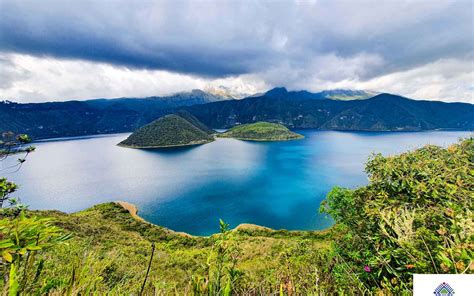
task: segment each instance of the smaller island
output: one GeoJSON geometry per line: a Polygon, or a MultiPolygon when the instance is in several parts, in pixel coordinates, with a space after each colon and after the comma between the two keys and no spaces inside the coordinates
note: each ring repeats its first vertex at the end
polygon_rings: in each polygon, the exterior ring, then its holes
{"type": "Polygon", "coordinates": [[[301,139],[305,137],[304,136],[293,132],[284,126],[280,124],[265,122],[259,122],[251,124],[245,124],[236,126],[223,133],[216,135],[219,137],[229,138],[233,138],[241,140],[258,141],[281,141],[301,139]]]}
{"type": "Polygon", "coordinates": [[[200,128],[202,124],[196,118],[189,114],[186,114],[188,120],[175,114],[169,114],[158,119],[140,128],[133,133],[126,139],[118,144],[119,146],[131,148],[143,148],[148,149],[174,147],[197,145],[208,143],[214,141],[214,138],[208,129],[204,130],[200,128]],[[189,120],[192,120],[192,124],[189,120]]]}

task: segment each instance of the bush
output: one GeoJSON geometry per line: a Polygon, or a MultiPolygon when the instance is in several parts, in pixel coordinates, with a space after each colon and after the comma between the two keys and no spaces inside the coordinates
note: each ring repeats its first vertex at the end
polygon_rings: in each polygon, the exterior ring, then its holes
{"type": "Polygon", "coordinates": [[[21,211],[18,216],[4,218],[0,220],[0,264],[3,268],[0,270],[0,274],[5,281],[9,288],[9,295],[16,295],[20,292],[25,292],[31,289],[35,289],[38,284],[38,280],[43,270],[44,260],[36,261],[36,254],[49,248],[51,248],[69,239],[70,235],[64,235],[59,227],[54,226],[51,219],[35,217],[26,217],[25,212],[21,211]]]}
{"type": "Polygon", "coordinates": [[[354,190],[335,188],[328,194],[327,199],[322,205],[321,210],[331,215],[339,225],[341,234],[335,245],[337,255],[344,264],[344,268],[350,276],[355,277],[361,282],[362,287],[368,290],[394,294],[409,293],[412,287],[412,273],[473,273],[473,208],[472,203],[474,196],[474,141],[471,137],[445,149],[435,146],[427,146],[418,150],[391,157],[384,157],[378,153],[370,157],[366,167],[369,178],[369,185],[354,190]]]}

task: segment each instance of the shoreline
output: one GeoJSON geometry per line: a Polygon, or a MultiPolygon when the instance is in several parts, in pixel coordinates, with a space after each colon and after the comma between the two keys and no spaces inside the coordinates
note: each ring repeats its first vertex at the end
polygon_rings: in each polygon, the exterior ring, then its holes
{"type": "Polygon", "coordinates": [[[116,203],[128,211],[133,218],[143,222],[148,222],[143,219],[143,218],[138,215],[138,210],[137,206],[131,203],[123,201],[117,201],[116,203]]]}
{"type": "Polygon", "coordinates": [[[217,136],[218,138],[229,139],[233,139],[246,141],[265,142],[274,142],[285,141],[300,140],[305,138],[306,137],[302,135],[299,137],[283,139],[264,139],[246,138],[231,137],[223,136],[217,136]]]}
{"type": "MultiPolygon", "coordinates": [[[[139,216],[139,210],[137,206],[129,202],[123,201],[115,201],[114,203],[119,206],[128,211],[132,217],[138,221],[163,228],[170,232],[186,237],[191,237],[195,238],[202,237],[210,237],[214,235],[218,234],[218,232],[206,236],[190,234],[186,232],[181,232],[170,229],[164,226],[155,224],[150,222],[139,216]]],[[[319,230],[299,230],[275,229],[264,226],[259,225],[250,223],[240,223],[234,228],[230,231],[264,231],[271,232],[286,231],[290,233],[307,232],[316,233],[323,233],[329,231],[333,227],[331,226],[325,229],[319,230]]]]}
{"type": "Polygon", "coordinates": [[[138,214],[138,207],[134,204],[124,201],[115,201],[114,203],[119,206],[128,211],[131,216],[138,221],[152,225],[161,227],[167,230],[168,232],[177,234],[186,237],[198,237],[185,232],[181,232],[175,231],[164,226],[157,225],[148,221],[144,219],[140,216],[138,214]]]}
{"type": "MultiPolygon", "coordinates": [[[[473,134],[474,130],[459,129],[443,128],[434,129],[410,130],[385,130],[363,129],[331,129],[308,127],[301,127],[293,128],[292,126],[291,130],[327,132],[334,131],[332,132],[353,133],[351,132],[358,133],[415,133],[438,132],[469,132],[473,134]]],[[[132,131],[126,132],[97,133],[82,135],[69,136],[51,137],[44,137],[32,138],[32,143],[54,142],[61,141],[77,140],[93,138],[108,137],[112,137],[120,135],[131,135],[132,131]]],[[[216,128],[216,130],[221,130],[226,131],[227,129],[216,128]]],[[[230,138],[228,137],[222,137],[216,136],[222,138],[230,138]]]]}
{"type": "Polygon", "coordinates": [[[185,147],[189,147],[201,145],[210,143],[215,141],[215,139],[214,139],[210,141],[205,141],[196,143],[182,144],[172,145],[152,146],[139,146],[129,145],[118,143],[117,146],[125,148],[140,149],[151,149],[168,148],[185,147]]]}

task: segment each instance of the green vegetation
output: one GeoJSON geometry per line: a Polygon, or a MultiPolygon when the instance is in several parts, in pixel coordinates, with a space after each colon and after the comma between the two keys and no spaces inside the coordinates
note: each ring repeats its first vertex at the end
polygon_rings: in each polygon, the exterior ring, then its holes
{"type": "MultiPolygon", "coordinates": [[[[203,130],[198,126],[175,114],[171,114],[160,118],[140,128],[119,144],[121,146],[135,148],[154,148],[167,147],[184,146],[202,144],[214,141],[214,139],[207,130],[203,130]]],[[[200,122],[194,117],[192,117],[195,122],[200,122]]]]}
{"type": "Polygon", "coordinates": [[[208,127],[200,121],[194,116],[189,112],[185,110],[180,110],[174,113],[174,114],[179,116],[200,129],[210,135],[215,134],[216,132],[208,127]]]}
{"type": "MultiPolygon", "coordinates": [[[[67,214],[56,211],[30,211],[15,205],[0,212],[0,289],[10,296],[20,295],[223,295],[410,295],[412,287],[412,273],[474,273],[473,253],[474,141],[471,137],[447,148],[429,146],[396,156],[384,157],[379,154],[371,156],[365,168],[369,176],[369,185],[353,190],[334,187],[320,209],[331,215],[337,223],[327,231],[297,231],[275,230],[253,225],[241,225],[232,231],[224,221],[220,221],[220,233],[207,237],[194,237],[145,222],[125,203],[108,203],[95,206],[82,212],[67,214]]],[[[6,182],[0,189],[8,196],[16,184],[6,182]]]]}
{"type": "Polygon", "coordinates": [[[36,259],[38,253],[58,245],[69,239],[69,235],[63,234],[62,229],[52,224],[51,218],[40,218],[35,216],[25,217],[25,212],[21,211],[14,215],[4,218],[0,220],[0,232],[2,236],[0,240],[0,250],[2,261],[4,283],[8,283],[9,291],[9,295],[26,294],[37,291],[39,280],[43,270],[45,262],[44,258],[36,259]]]}
{"type": "MultiPolygon", "coordinates": [[[[5,132],[1,134],[0,141],[0,162],[14,155],[19,156],[16,163],[7,167],[1,167],[1,171],[13,172],[18,171],[26,160],[29,154],[35,150],[35,146],[26,146],[31,142],[31,138],[27,135],[23,134],[17,135],[12,132],[5,132]]],[[[17,203],[17,200],[10,195],[17,190],[17,185],[9,181],[5,178],[0,177],[0,210],[5,206],[4,202],[8,202],[10,207],[21,207],[21,205],[17,203]]]]}
{"type": "Polygon", "coordinates": [[[28,132],[33,139],[79,136],[109,133],[131,132],[148,123],[164,115],[180,110],[187,110],[208,126],[221,129],[232,127],[238,122],[245,124],[260,121],[278,122],[296,128],[308,128],[330,130],[403,131],[435,130],[439,129],[474,130],[474,104],[412,100],[389,94],[380,94],[372,98],[372,94],[361,91],[324,91],[320,93],[278,91],[272,96],[270,91],[260,96],[237,100],[226,100],[200,92],[194,92],[187,96],[178,95],[170,97],[132,98],[36,103],[21,104],[5,101],[0,103],[0,125],[3,129],[23,133],[28,132]],[[365,95],[371,99],[361,100],[365,95]],[[350,98],[350,101],[339,101],[350,98]]]}
{"type": "MultiPolygon", "coordinates": [[[[474,247],[472,243],[474,236],[473,210],[474,192],[474,139],[470,138],[444,149],[436,146],[427,146],[418,150],[391,157],[384,157],[379,154],[372,156],[366,167],[370,182],[368,186],[353,190],[338,188],[332,189],[322,209],[336,219],[339,236],[335,243],[335,250],[344,263],[335,266],[335,269],[349,270],[359,279],[361,291],[381,291],[385,294],[409,294],[412,284],[412,273],[474,273],[474,247]]],[[[340,285],[345,285],[343,280],[340,285]]]]}
{"type": "MultiPolygon", "coordinates": [[[[56,211],[26,212],[29,215],[54,219],[56,226],[73,235],[66,243],[58,245],[53,249],[42,250],[36,257],[36,263],[29,265],[32,271],[28,279],[30,290],[42,295],[50,293],[57,295],[68,294],[71,290],[73,295],[87,295],[92,291],[98,294],[124,295],[137,294],[140,290],[145,277],[149,262],[153,243],[155,244],[155,252],[143,295],[165,294],[193,295],[225,295],[229,292],[240,295],[247,293],[263,294],[278,293],[282,288],[285,292],[289,288],[305,295],[304,291],[316,291],[314,284],[320,277],[324,278],[326,254],[330,248],[329,239],[331,235],[330,231],[321,232],[273,230],[255,226],[243,226],[236,230],[229,231],[226,224],[221,222],[221,233],[208,237],[195,237],[179,233],[133,218],[127,210],[115,203],[106,203],[75,214],[67,214],[56,211]],[[36,280],[34,274],[42,261],[42,272],[36,280]]],[[[216,231],[219,226],[216,222],[216,231]]]]}
{"type": "Polygon", "coordinates": [[[262,141],[276,141],[289,140],[300,139],[304,137],[299,134],[292,132],[284,126],[280,124],[271,123],[267,122],[256,122],[258,123],[239,125],[234,127],[223,133],[218,135],[220,137],[227,137],[239,139],[243,140],[262,141]]]}

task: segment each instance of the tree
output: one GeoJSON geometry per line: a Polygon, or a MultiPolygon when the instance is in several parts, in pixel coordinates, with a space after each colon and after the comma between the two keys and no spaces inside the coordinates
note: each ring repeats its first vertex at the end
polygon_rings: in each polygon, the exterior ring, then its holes
{"type": "MultiPolygon", "coordinates": [[[[31,138],[27,135],[23,134],[16,135],[12,132],[5,132],[1,134],[0,147],[0,161],[4,161],[9,157],[13,155],[21,155],[14,164],[0,169],[0,172],[8,171],[10,172],[14,172],[18,171],[26,160],[29,154],[35,150],[35,146],[26,146],[31,142],[31,138]]],[[[5,178],[0,178],[0,209],[4,207],[5,201],[10,201],[10,205],[15,205],[17,201],[11,198],[11,194],[16,191],[17,187],[14,183],[10,182],[5,178]]]]}
{"type": "Polygon", "coordinates": [[[35,150],[35,146],[25,146],[31,142],[31,138],[25,134],[19,134],[17,135],[10,131],[8,132],[4,132],[1,134],[0,145],[0,161],[4,160],[11,155],[21,153],[26,153],[23,157],[18,159],[18,164],[16,165],[20,165],[25,161],[28,154],[35,150]]]}

